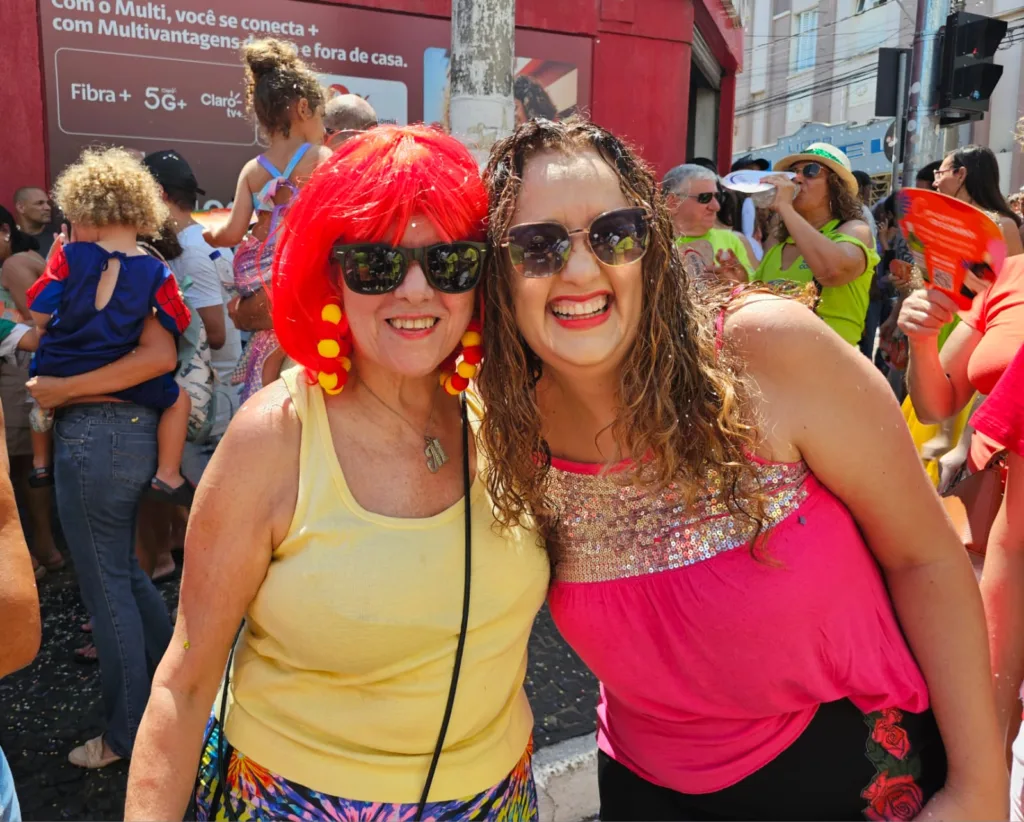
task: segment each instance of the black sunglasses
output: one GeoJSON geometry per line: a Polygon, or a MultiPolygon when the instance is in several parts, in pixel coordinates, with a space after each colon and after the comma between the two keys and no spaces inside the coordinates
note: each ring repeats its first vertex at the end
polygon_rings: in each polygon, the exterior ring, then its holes
{"type": "Polygon", "coordinates": [[[435,290],[448,294],[456,294],[470,291],[479,283],[487,250],[486,244],[472,241],[459,241],[416,248],[409,248],[379,243],[339,244],[332,248],[331,257],[339,266],[348,289],[362,295],[379,295],[392,292],[403,282],[411,262],[415,261],[420,265],[428,282],[435,290]]]}
{"type": "Polygon", "coordinates": [[[801,167],[792,169],[795,174],[799,174],[806,179],[815,179],[824,169],[821,164],[812,161],[805,164],[801,167]]]}
{"type": "Polygon", "coordinates": [[[522,224],[511,227],[501,245],[507,249],[513,269],[522,276],[536,278],[553,276],[564,268],[572,252],[572,235],[584,234],[588,248],[601,263],[608,266],[622,266],[640,260],[647,251],[649,232],[649,212],[644,207],[616,209],[600,215],[593,220],[589,227],[572,230],[555,221],[522,224]]]}
{"type": "Polygon", "coordinates": [[[707,205],[711,203],[713,199],[719,199],[719,195],[718,192],[704,192],[696,195],[688,195],[686,199],[695,199],[700,205],[707,205]]]}

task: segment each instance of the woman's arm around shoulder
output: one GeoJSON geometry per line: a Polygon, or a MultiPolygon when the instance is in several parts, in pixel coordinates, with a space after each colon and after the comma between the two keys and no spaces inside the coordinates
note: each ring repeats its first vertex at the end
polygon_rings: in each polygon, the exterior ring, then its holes
{"type": "Polygon", "coordinates": [[[107,395],[130,388],[174,370],[177,366],[177,350],[174,338],[160,323],[154,315],[145,320],[138,348],[114,362],[92,371],[66,378],[39,376],[31,378],[27,384],[28,391],[40,406],[47,409],[59,407],[73,400],[85,397],[107,395]]]}
{"type": "Polygon", "coordinates": [[[235,633],[266,575],[274,548],[285,538],[295,511],[301,426],[284,383],[276,382],[249,399],[232,421],[198,487],[186,535],[184,571],[175,633],[156,673],[149,702],[139,730],[128,785],[126,820],[181,819],[186,809],[198,767],[202,737],[235,633]]]}
{"type": "Polygon", "coordinates": [[[1006,818],[1006,771],[991,685],[986,630],[980,595],[968,558],[923,469],[892,390],[871,362],[800,305],[762,297],[734,309],[725,325],[726,341],[748,366],[749,374],[761,391],[759,421],[781,447],[796,449],[815,475],[848,507],[884,574],[899,620],[928,685],[931,702],[950,762],[946,787],[924,811],[939,818],[1006,818]]]}

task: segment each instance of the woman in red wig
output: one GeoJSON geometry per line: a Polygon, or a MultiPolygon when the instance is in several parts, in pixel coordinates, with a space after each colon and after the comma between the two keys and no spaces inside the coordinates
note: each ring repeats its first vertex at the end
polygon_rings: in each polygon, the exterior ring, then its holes
{"type": "Polygon", "coordinates": [[[186,542],[187,559],[175,636],[156,674],[152,696],[140,728],[126,805],[127,819],[181,818],[192,797],[198,818],[536,819],[530,762],[532,714],[523,690],[528,635],[548,585],[546,556],[529,533],[495,534],[491,501],[478,474],[474,429],[478,416],[464,392],[483,355],[476,290],[483,270],[486,194],[471,155],[456,140],[425,126],[379,128],[351,139],[318,170],[288,210],[275,260],[274,323],[283,348],[299,365],[253,398],[235,417],[198,489],[186,542]],[[217,693],[227,662],[227,683],[217,693]]]}

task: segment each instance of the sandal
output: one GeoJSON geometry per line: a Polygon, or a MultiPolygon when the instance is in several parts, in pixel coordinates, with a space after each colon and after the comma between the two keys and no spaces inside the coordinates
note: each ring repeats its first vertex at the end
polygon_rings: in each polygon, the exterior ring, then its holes
{"type": "Polygon", "coordinates": [[[54,479],[51,467],[40,467],[33,469],[28,479],[29,486],[32,488],[42,488],[49,487],[54,485],[54,479]]]}
{"type": "Polygon", "coordinates": [[[90,769],[97,769],[106,767],[124,758],[114,753],[105,754],[103,737],[99,736],[88,741],[83,745],[72,750],[68,757],[69,762],[78,767],[90,769]]]}
{"type": "Polygon", "coordinates": [[[93,665],[98,663],[98,653],[96,647],[93,643],[90,643],[74,650],[74,660],[77,664],[88,665],[93,665]]]}
{"type": "Polygon", "coordinates": [[[144,493],[145,498],[158,502],[168,503],[175,506],[190,507],[192,503],[196,487],[186,478],[180,487],[174,488],[154,476],[149,487],[144,493]]]}

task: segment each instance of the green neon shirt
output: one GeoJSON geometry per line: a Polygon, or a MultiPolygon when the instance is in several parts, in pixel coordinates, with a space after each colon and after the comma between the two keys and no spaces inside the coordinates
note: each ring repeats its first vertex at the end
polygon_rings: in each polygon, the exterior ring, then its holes
{"type": "MultiPolygon", "coordinates": [[[[858,345],[864,331],[871,281],[880,258],[877,252],[857,239],[837,231],[840,220],[832,220],[822,227],[819,232],[834,242],[848,242],[863,250],[866,260],[865,271],[854,280],[842,286],[822,286],[817,314],[845,340],[854,345],[858,345]]],[[[751,280],[771,284],[782,280],[804,284],[811,282],[814,278],[809,266],[801,254],[786,271],[782,269],[782,255],[784,246],[795,242],[789,237],[785,243],[778,244],[767,250],[761,263],[751,280]]]]}

